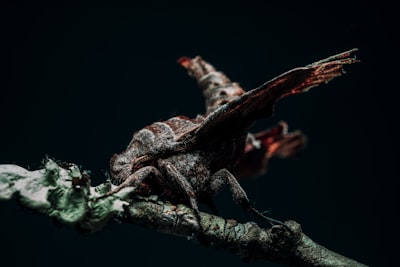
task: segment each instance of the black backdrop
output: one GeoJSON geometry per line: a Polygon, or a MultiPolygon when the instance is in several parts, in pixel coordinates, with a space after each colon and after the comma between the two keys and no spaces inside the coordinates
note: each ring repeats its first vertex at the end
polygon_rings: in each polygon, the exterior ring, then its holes
{"type": "MultiPolygon", "coordinates": [[[[203,99],[194,82],[176,62],[177,57],[201,55],[248,90],[287,70],[357,46],[362,63],[346,68],[347,74],[306,94],[295,96],[280,102],[273,118],[259,121],[254,130],[265,128],[280,120],[287,121],[291,129],[302,129],[307,135],[310,143],[299,160],[272,160],[269,174],[255,180],[242,182],[243,186],[259,209],[272,209],[273,218],[298,220],[308,235],[328,248],[373,266],[386,266],[393,264],[398,248],[398,220],[399,210],[397,153],[398,145],[396,125],[398,121],[397,85],[395,81],[398,30],[394,5],[390,3],[373,4],[367,1],[316,3],[304,1],[281,1],[275,4],[248,1],[241,3],[221,3],[190,2],[178,4],[149,2],[145,5],[113,3],[46,3],[39,1],[0,3],[0,69],[0,163],[13,163],[33,169],[39,168],[45,155],[64,161],[73,162],[92,172],[95,185],[102,182],[111,155],[124,149],[134,131],[152,122],[178,114],[193,116],[203,111],[203,99]]],[[[95,235],[82,236],[67,228],[57,228],[50,219],[22,210],[14,203],[1,202],[0,214],[1,262],[14,261],[13,265],[52,266],[91,265],[141,265],[206,266],[220,264],[246,266],[238,258],[225,252],[202,247],[186,240],[156,233],[134,226],[113,224],[95,235]]],[[[225,190],[216,199],[221,215],[242,220],[255,220],[232,203],[229,191],[225,190]]]]}

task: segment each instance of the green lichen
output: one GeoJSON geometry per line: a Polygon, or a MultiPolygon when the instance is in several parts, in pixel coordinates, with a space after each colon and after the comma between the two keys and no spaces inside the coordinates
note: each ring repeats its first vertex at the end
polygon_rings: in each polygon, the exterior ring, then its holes
{"type": "Polygon", "coordinates": [[[71,164],[67,167],[61,167],[53,160],[47,159],[44,169],[34,171],[30,171],[15,165],[0,165],[0,200],[7,200],[13,198],[19,199],[22,204],[27,207],[51,217],[64,224],[77,226],[90,232],[100,230],[115,215],[123,211],[123,205],[129,204],[124,199],[130,193],[128,189],[109,197],[101,199],[96,199],[113,187],[109,182],[96,187],[90,187],[90,180],[86,179],[76,165],[71,164]]]}

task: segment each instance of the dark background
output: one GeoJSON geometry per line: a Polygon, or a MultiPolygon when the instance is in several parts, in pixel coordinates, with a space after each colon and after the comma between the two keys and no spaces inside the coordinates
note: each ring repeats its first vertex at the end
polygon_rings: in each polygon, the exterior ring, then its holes
{"type": "MultiPolygon", "coordinates": [[[[40,168],[42,159],[47,155],[62,161],[73,162],[92,172],[94,185],[103,182],[111,154],[124,150],[133,132],[150,123],[178,114],[194,116],[204,110],[202,97],[194,82],[176,62],[177,57],[201,55],[244,87],[250,89],[285,71],[357,46],[360,64],[346,67],[347,74],[306,94],[291,97],[280,102],[273,118],[259,121],[254,130],[265,129],[280,120],[287,121],[291,129],[300,129],[309,137],[309,143],[301,158],[294,160],[272,160],[269,174],[254,180],[241,183],[258,209],[272,209],[272,217],[283,220],[293,219],[301,223],[305,233],[318,242],[333,250],[372,266],[394,266],[398,252],[399,170],[397,165],[399,144],[397,136],[398,106],[396,75],[399,43],[394,39],[399,32],[396,22],[397,10],[392,2],[382,2],[378,5],[368,1],[339,2],[281,1],[273,5],[257,1],[204,3],[199,1],[182,4],[149,2],[145,5],[97,2],[85,4],[2,1],[0,8],[0,163],[13,163],[32,169],[40,168]]],[[[29,265],[34,266],[120,266],[128,264],[134,266],[207,266],[221,264],[232,266],[249,266],[234,255],[198,245],[183,239],[160,234],[135,226],[114,224],[93,235],[83,236],[68,228],[57,228],[50,219],[20,209],[15,202],[1,203],[0,215],[1,262],[13,261],[15,266],[29,265]]],[[[226,189],[216,200],[222,215],[242,221],[255,220],[233,203],[226,189]]],[[[260,262],[253,266],[277,266],[260,262]]]]}

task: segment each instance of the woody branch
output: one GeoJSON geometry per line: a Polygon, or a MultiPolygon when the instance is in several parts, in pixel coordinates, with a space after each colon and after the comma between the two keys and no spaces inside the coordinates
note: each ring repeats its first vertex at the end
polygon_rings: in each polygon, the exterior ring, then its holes
{"type": "Polygon", "coordinates": [[[115,217],[126,223],[136,224],[168,234],[186,237],[194,241],[199,240],[204,244],[229,251],[248,261],[265,260],[279,263],[289,266],[323,266],[327,267],[348,266],[367,266],[331,251],[316,243],[303,233],[299,224],[293,221],[285,222],[291,231],[280,225],[274,226],[269,229],[262,228],[253,222],[242,223],[205,213],[200,212],[200,227],[193,210],[183,205],[175,205],[158,200],[157,196],[138,199],[129,198],[130,187],[122,190],[116,194],[100,200],[95,199],[114,186],[107,182],[95,187],[91,186],[88,176],[75,165],[71,164],[61,166],[51,160],[47,160],[44,170],[29,171],[16,165],[0,165],[0,200],[9,200],[13,198],[18,198],[22,204],[29,208],[51,217],[64,224],[74,226],[80,230],[93,233],[100,230],[107,224],[112,223],[115,217]]]}

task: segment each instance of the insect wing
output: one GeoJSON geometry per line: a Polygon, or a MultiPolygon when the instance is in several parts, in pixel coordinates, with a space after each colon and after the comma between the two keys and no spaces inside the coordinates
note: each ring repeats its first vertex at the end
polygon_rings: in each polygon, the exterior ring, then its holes
{"type": "Polygon", "coordinates": [[[181,138],[187,149],[212,141],[234,136],[245,131],[252,125],[255,120],[268,117],[272,115],[274,106],[277,101],[287,96],[308,91],[311,88],[323,84],[344,73],[343,66],[357,62],[355,58],[349,56],[357,49],[353,49],[343,53],[329,57],[306,66],[293,69],[269,81],[254,89],[249,91],[233,101],[223,105],[208,116],[199,126],[196,130],[189,132],[181,138]]]}

